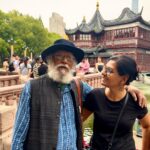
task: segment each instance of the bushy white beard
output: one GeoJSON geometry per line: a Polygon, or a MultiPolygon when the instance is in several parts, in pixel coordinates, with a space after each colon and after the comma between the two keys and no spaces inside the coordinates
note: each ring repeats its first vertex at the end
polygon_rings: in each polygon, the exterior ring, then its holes
{"type": "Polygon", "coordinates": [[[73,70],[68,67],[69,66],[62,64],[60,64],[56,66],[55,67],[53,63],[52,63],[48,65],[48,74],[50,78],[57,82],[61,83],[68,84],[72,81],[73,77],[73,70]],[[58,68],[60,67],[65,67],[63,68],[58,68]]]}

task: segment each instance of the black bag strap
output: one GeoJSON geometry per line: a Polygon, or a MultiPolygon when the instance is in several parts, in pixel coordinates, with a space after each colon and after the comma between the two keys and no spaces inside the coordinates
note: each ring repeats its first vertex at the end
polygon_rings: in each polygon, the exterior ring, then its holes
{"type": "Polygon", "coordinates": [[[124,110],[128,100],[129,95],[127,92],[125,99],[124,104],[117,119],[117,121],[115,125],[111,139],[108,145],[108,149],[106,150],[111,150],[112,144],[117,130],[119,122],[124,110]]]}

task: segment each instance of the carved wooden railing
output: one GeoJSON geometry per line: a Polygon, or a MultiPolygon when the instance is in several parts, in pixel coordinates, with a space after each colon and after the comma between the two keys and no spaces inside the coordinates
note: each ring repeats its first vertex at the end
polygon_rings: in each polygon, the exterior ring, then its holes
{"type": "MultiPolygon", "coordinates": [[[[19,95],[20,97],[20,92],[21,92],[24,85],[25,84],[19,84],[19,77],[15,75],[14,75],[9,78],[7,77],[9,76],[3,76],[3,81],[0,76],[0,85],[6,85],[4,86],[6,87],[2,86],[0,88],[0,105],[4,104],[7,105],[12,105],[17,102],[18,104],[19,95]],[[6,86],[7,85],[12,85],[10,86],[6,86]],[[16,85],[13,84],[17,83],[16,84],[16,85]]],[[[86,82],[90,85],[95,88],[100,87],[101,83],[100,85],[100,76],[97,72],[97,74],[93,74],[85,75],[81,77],[77,76],[77,78],[82,78],[80,79],[86,82]]]]}

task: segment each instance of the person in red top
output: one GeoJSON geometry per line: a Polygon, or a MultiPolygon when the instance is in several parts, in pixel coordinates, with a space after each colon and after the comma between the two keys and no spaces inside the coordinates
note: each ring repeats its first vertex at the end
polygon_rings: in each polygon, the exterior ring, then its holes
{"type": "Polygon", "coordinates": [[[84,58],[79,64],[77,67],[77,74],[83,74],[81,75],[88,74],[89,73],[90,65],[88,59],[89,58],[84,58]]]}

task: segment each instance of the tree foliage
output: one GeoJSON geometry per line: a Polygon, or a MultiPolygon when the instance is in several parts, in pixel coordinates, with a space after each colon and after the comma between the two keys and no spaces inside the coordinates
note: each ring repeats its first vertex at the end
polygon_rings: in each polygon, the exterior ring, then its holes
{"type": "Polygon", "coordinates": [[[49,33],[47,29],[45,28],[44,27],[41,18],[36,19],[31,16],[22,14],[17,11],[14,10],[8,13],[5,13],[1,11],[0,12],[0,54],[3,53],[5,58],[10,56],[9,50],[12,43],[14,47],[14,52],[18,54],[19,56],[23,56],[24,50],[27,49],[27,50],[28,56],[31,51],[33,53],[33,57],[35,55],[39,55],[43,49],[44,49],[53,43],[53,41],[61,37],[60,36],[60,35],[53,33],[49,33]]]}
{"type": "Polygon", "coordinates": [[[4,42],[6,41],[4,40],[1,38],[0,37],[0,65],[2,63],[1,60],[5,60],[3,59],[6,58],[8,55],[9,57],[8,45],[9,47],[8,43],[4,42]]]}

